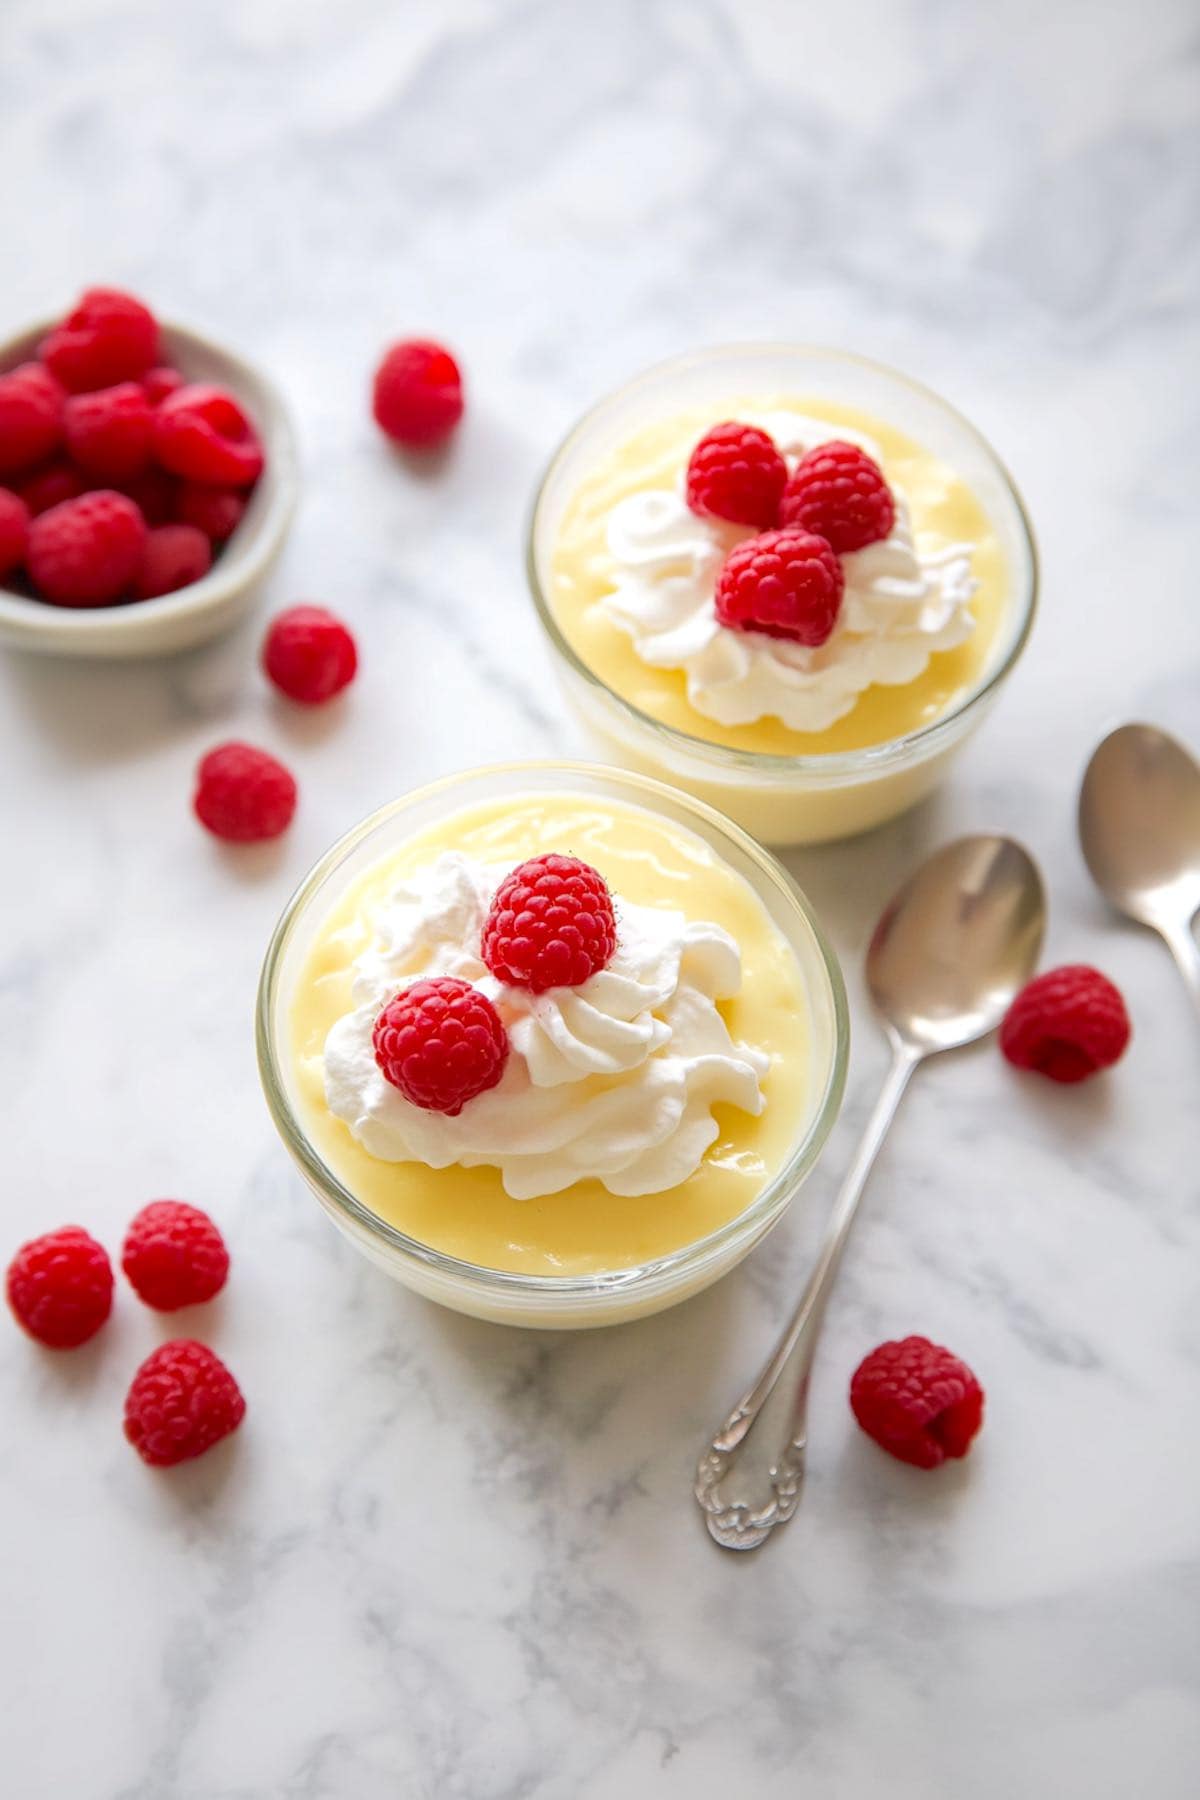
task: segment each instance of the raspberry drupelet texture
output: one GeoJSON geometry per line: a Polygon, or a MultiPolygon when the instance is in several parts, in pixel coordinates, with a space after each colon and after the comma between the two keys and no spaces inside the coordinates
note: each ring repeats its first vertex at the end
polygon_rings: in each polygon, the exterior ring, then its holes
{"type": "Polygon", "coordinates": [[[0,375],[0,480],[31,472],[58,448],[62,435],[63,396],[60,389],[39,365],[23,365],[9,374],[0,375]]]}
{"type": "Polygon", "coordinates": [[[344,624],[325,608],[301,604],[282,613],[271,623],[263,645],[262,660],[267,677],[289,698],[308,705],[323,704],[345,688],[353,679],[357,669],[357,652],[354,638],[344,624]]]}
{"type": "Polygon", "coordinates": [[[910,1336],[904,1339],[882,1343],[863,1360],[850,1382],[850,1404],[859,1425],[875,1442],[899,1460],[927,1470],[937,1467],[948,1458],[964,1457],[983,1420],[984,1392],[971,1370],[956,1356],[922,1336],[910,1336]]]}
{"type": "Polygon", "coordinates": [[[697,443],[688,462],[686,481],[686,502],[693,512],[763,529],[777,525],[781,498],[787,481],[787,467],[771,436],[757,427],[736,421],[725,421],[711,428],[697,443]]]}
{"type": "Polygon", "coordinates": [[[34,517],[67,500],[76,498],[86,490],[86,479],[66,458],[55,457],[15,483],[16,489],[34,517]]]}
{"type": "Polygon", "coordinates": [[[5,577],[24,563],[30,523],[30,510],[25,500],[6,487],[0,487],[0,578],[5,577]]]}
{"type": "Polygon", "coordinates": [[[836,440],[816,446],[801,458],[788,480],[779,508],[780,524],[798,526],[825,538],[838,554],[852,552],[889,536],[895,524],[895,501],[881,469],[868,454],[853,444],[836,440]]]}
{"type": "Polygon", "coordinates": [[[63,426],[67,451],[76,465],[95,481],[112,485],[138,475],[150,459],[153,411],[140,384],[133,381],[69,397],[63,408],[63,426]]]}
{"type": "Polygon", "coordinates": [[[177,520],[194,526],[204,532],[214,544],[223,543],[231,536],[241,520],[247,504],[246,492],[231,486],[184,481],[180,484],[174,505],[174,513],[177,520]]]}
{"type": "Polygon", "coordinates": [[[374,1028],[373,1043],[376,1062],[383,1075],[413,1106],[455,1117],[467,1102],[498,1084],[503,1074],[510,1047],[505,1028],[490,998],[469,983],[454,977],[436,977],[415,982],[400,992],[380,1013],[374,1028]]]}
{"type": "Polygon", "coordinates": [[[55,377],[70,393],[84,392],[139,378],[158,361],[159,328],[152,312],[135,297],[115,289],[95,288],[87,290],[64,323],[50,332],[39,348],[40,357],[55,377]]]}
{"type": "Polygon", "coordinates": [[[1122,996],[1114,984],[1096,969],[1083,965],[1068,965],[1046,972],[1030,982],[1014,1000],[1002,1024],[999,1042],[1004,1056],[1016,1067],[1037,1072],[1061,1084],[1077,1083],[1118,1062],[1128,1043],[1132,1029],[1122,996]]]}
{"type": "Polygon", "coordinates": [[[376,422],[390,439],[408,448],[431,449],[446,440],[456,427],[465,408],[460,368],[449,351],[433,340],[414,339],[397,342],[387,350],[376,371],[373,386],[373,412],[376,422]]]}
{"type": "Polygon", "coordinates": [[[15,1255],[7,1271],[6,1291],[9,1305],[18,1321],[31,1336],[50,1348],[74,1348],[91,1338],[105,1322],[111,1310],[114,1284],[111,1265],[105,1249],[82,1228],[72,1225],[27,1242],[15,1255]]]}
{"type": "Polygon", "coordinates": [[[137,599],[148,599],[176,591],[198,580],[209,571],[212,561],[211,544],[206,535],[195,527],[187,524],[167,523],[148,531],[139,567],[133,579],[132,590],[137,599]]]}
{"type": "Polygon", "coordinates": [[[158,365],[148,370],[141,378],[141,384],[146,396],[152,407],[156,407],[170,394],[185,385],[185,377],[174,367],[166,365],[158,365]]]}
{"type": "Polygon", "coordinates": [[[814,647],[825,643],[836,625],[844,590],[844,574],[839,558],[825,539],[797,527],[784,527],[745,540],[730,552],[716,582],[715,607],[718,620],[731,629],[757,632],[814,647]]]}
{"type": "Polygon", "coordinates": [[[60,605],[78,607],[106,605],[122,597],[129,588],[140,563],[146,539],[146,528],[139,509],[125,494],[101,488],[63,502],[40,514],[30,525],[26,562],[29,576],[43,598],[60,605]]]}
{"type": "Polygon", "coordinates": [[[223,839],[235,842],[253,842],[277,837],[288,827],[294,814],[297,798],[296,782],[284,765],[264,751],[233,740],[211,750],[199,763],[193,803],[196,815],[209,831],[223,839]]]}
{"type": "Polygon", "coordinates": [[[169,394],[153,413],[153,450],[162,466],[187,480],[242,487],[253,485],[264,467],[264,451],[253,425],[237,401],[226,390],[207,384],[188,384],[169,394]]]}
{"type": "Polygon", "coordinates": [[[125,1399],[124,1433],[145,1463],[165,1468],[198,1457],[238,1428],[245,1414],[245,1401],[231,1372],[207,1346],[193,1340],[180,1339],[165,1343],[147,1357],[136,1372],[125,1399]]]}
{"type": "Polygon", "coordinates": [[[181,1201],[162,1200],[149,1203],[134,1218],[125,1237],[121,1258],[122,1269],[140,1298],[148,1305],[162,1312],[209,1301],[224,1285],[229,1269],[229,1255],[221,1235],[211,1218],[200,1209],[181,1201]]]}
{"type": "Polygon", "coordinates": [[[603,877],[588,864],[574,857],[551,853],[525,861],[506,876],[495,893],[482,932],[481,955],[492,974],[508,984],[539,993],[558,986],[578,986],[607,965],[616,946],[616,924],[612,898],[603,877]]]}

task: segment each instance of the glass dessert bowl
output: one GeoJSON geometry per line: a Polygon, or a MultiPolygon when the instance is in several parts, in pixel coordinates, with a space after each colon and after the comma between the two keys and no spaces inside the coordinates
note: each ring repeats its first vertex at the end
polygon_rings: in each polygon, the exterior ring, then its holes
{"type": "Polygon", "coordinates": [[[706,806],[645,778],[591,765],[545,763],[485,768],[420,789],[368,818],[325,854],[286,907],[267,953],[259,992],[257,1039],[263,1086],[278,1129],[316,1198],[355,1245],[397,1279],[440,1304],[500,1322],[559,1328],[605,1324],[648,1314],[696,1293],[738,1263],[779,1219],[817,1158],[840,1104],[849,1038],[839,967],[804,896],[769,854],[706,806]],[[568,912],[583,868],[611,911],[605,961],[591,914],[579,917],[594,960],[548,988],[518,967],[511,885],[548,855],[568,912]],[[471,1007],[475,1047],[480,1016],[492,1023],[473,1073],[466,1050],[451,1073],[468,1085],[447,1098],[427,1057],[442,1048],[398,1033],[426,1028],[432,988],[437,1002],[471,1007]]]}
{"type": "Polygon", "coordinates": [[[784,345],[752,345],[699,352],[653,368],[591,409],[555,453],[534,500],[526,550],[531,590],[560,679],[589,732],[616,761],[686,788],[764,841],[781,846],[844,838],[881,823],[923,798],[943,776],[955,751],[984,718],[1027,641],[1036,605],[1037,557],[1025,510],[1011,479],[980,433],[936,394],[882,366],[842,352],[784,345]],[[886,536],[839,553],[841,603],[829,637],[816,642],[727,624],[718,616],[721,576],[731,552],[770,526],[797,523],[786,514],[752,523],[703,514],[689,505],[688,470],[692,450],[713,427],[732,419],[765,431],[785,464],[787,509],[799,460],[832,441],[849,442],[875,463],[893,503],[886,536]]]}

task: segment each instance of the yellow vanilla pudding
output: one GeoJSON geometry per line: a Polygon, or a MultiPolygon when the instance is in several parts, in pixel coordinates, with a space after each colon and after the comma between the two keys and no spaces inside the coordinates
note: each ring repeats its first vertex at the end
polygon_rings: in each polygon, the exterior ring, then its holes
{"type": "Polygon", "coordinates": [[[389,809],[324,859],[283,920],[265,970],[259,1039],[267,1091],[288,1144],[336,1222],[403,1281],[458,1309],[528,1324],[593,1324],[648,1312],[697,1290],[732,1265],[779,1215],[819,1147],[837,1103],[846,1041],[840,979],[805,904],[776,864],[701,808],[650,783],[597,770],[539,766],[465,776],[389,809]],[[505,896],[546,855],[571,860],[551,865],[569,939],[572,906],[599,932],[578,882],[591,879],[610,936],[593,938],[571,981],[541,984],[559,965],[506,963],[526,940],[506,927],[505,896]],[[475,1035],[449,1075],[438,1033],[444,1005],[464,1006],[475,1035]]]}
{"type": "Polygon", "coordinates": [[[710,353],[655,370],[589,414],[553,461],[535,507],[529,561],[535,597],[567,688],[588,723],[618,759],[684,784],[767,841],[786,844],[850,835],[893,815],[928,792],[1022,648],[1034,601],[1034,555],[1020,501],[984,441],[940,400],[886,370],[835,353],[765,347],[710,353]],[[688,488],[689,459],[706,434],[726,419],[756,429],[789,479],[826,444],[848,444],[877,471],[892,510],[874,539],[836,547],[840,607],[824,638],[801,637],[804,626],[762,627],[722,616],[721,576],[732,553],[789,516],[749,524],[703,511],[688,488]]]}

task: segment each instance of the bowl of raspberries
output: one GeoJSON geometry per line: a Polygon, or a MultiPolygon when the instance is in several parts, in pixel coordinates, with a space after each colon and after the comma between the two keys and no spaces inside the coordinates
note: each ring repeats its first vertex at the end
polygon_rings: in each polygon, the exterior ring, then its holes
{"type": "Polygon", "coordinates": [[[211,637],[233,621],[274,559],[288,529],[298,489],[295,437],[285,404],[271,382],[243,359],[195,332],[160,322],[142,300],[114,288],[88,289],[68,314],[30,328],[0,344],[0,643],[21,649],[96,657],[142,656],[182,649],[211,637]]]}

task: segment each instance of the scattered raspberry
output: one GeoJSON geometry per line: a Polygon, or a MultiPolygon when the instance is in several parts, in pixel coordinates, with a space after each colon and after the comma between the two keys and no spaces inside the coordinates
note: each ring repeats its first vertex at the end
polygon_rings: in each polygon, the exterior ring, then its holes
{"type": "Polygon", "coordinates": [[[197,818],[216,836],[234,842],[249,842],[275,838],[287,828],[294,814],[297,797],[296,782],[284,765],[262,750],[234,740],[211,750],[199,763],[193,803],[197,818]]]}
{"type": "Polygon", "coordinates": [[[836,440],[819,445],[802,457],[787,482],[779,512],[780,524],[804,528],[826,539],[839,555],[854,551],[889,536],[896,520],[894,499],[881,469],[872,458],[854,444],[836,440]]]}
{"type": "Polygon", "coordinates": [[[138,508],[127,496],[103,488],[59,504],[36,517],[30,527],[27,554],[27,571],[42,597],[59,605],[83,607],[109,604],[126,592],[140,563],[147,530],[138,508]]]}
{"type": "Polygon", "coordinates": [[[209,540],[201,531],[191,525],[168,523],[152,529],[147,533],[140,563],[133,580],[132,594],[138,599],[147,599],[171,593],[198,580],[208,572],[212,563],[212,552],[209,540]]]}
{"type": "Polygon", "coordinates": [[[753,631],[814,647],[825,643],[834,628],[842,601],[844,578],[841,562],[825,539],[794,527],[784,527],[744,540],[731,551],[720,573],[715,592],[715,608],[718,621],[734,630],[753,631]]]}
{"type": "Polygon", "coordinates": [[[181,484],[178,479],[152,463],[135,476],[112,484],[135,502],[148,526],[163,525],[174,521],[181,484]]]}
{"type": "Polygon", "coordinates": [[[142,1301],[162,1312],[209,1301],[224,1285],[229,1269],[229,1255],[217,1227],[204,1211],[181,1201],[163,1200],[150,1203],[135,1216],[126,1235],[121,1260],[125,1274],[142,1301]]]}
{"type": "Polygon", "coordinates": [[[901,1461],[929,1470],[942,1464],[947,1457],[964,1457],[982,1422],[985,1393],[971,1370],[949,1351],[918,1335],[883,1343],[863,1360],[850,1382],[850,1405],[860,1426],[880,1446],[901,1461]]]}
{"type": "Polygon", "coordinates": [[[422,1109],[457,1117],[466,1103],[500,1082],[510,1049],[504,1025],[489,998],[466,981],[448,976],[419,980],[400,992],[379,1014],[373,1032],[374,1057],[386,1080],[399,1090],[410,1103],[422,1109]]]}
{"type": "Polygon", "coordinates": [[[154,453],[165,468],[189,480],[244,487],[251,485],[262,471],[265,457],[256,431],[234,397],[216,386],[190,383],[165,398],[154,414],[154,453]]]}
{"type": "Polygon", "coordinates": [[[10,373],[0,376],[0,478],[31,471],[58,447],[62,433],[62,394],[53,381],[38,365],[24,365],[10,373]]]}
{"type": "Polygon", "coordinates": [[[245,492],[233,487],[184,481],[179,487],[175,502],[175,517],[181,522],[193,525],[205,533],[213,543],[222,543],[230,537],[242,518],[247,502],[245,492]]]}
{"type": "Polygon", "coordinates": [[[159,332],[154,315],[136,298],[117,290],[97,288],[86,291],[63,325],[50,332],[40,347],[39,356],[60,383],[71,393],[90,391],[141,377],[157,360],[159,332]]]}
{"type": "Polygon", "coordinates": [[[197,1457],[237,1429],[245,1413],[245,1401],[231,1372],[209,1348],[193,1340],[179,1339],[163,1344],[146,1358],[135,1374],[125,1400],[124,1433],[146,1464],[164,1468],[197,1457]]]}
{"type": "Polygon", "coordinates": [[[0,487],[0,579],[21,566],[24,561],[30,521],[30,513],[27,504],[19,495],[4,487],[0,487]]]}
{"type": "Polygon", "coordinates": [[[1000,1048],[1007,1059],[1018,1068],[1035,1071],[1061,1083],[1077,1083],[1118,1062],[1128,1043],[1132,1029],[1122,996],[1116,986],[1095,968],[1075,964],[1047,972],[1029,982],[1013,1002],[1000,1028],[1000,1048]]]}
{"type": "Polygon", "coordinates": [[[8,1266],[6,1287],[8,1302],[17,1320],[29,1334],[51,1348],[74,1348],[94,1336],[111,1312],[114,1285],[111,1266],[105,1248],[80,1227],[68,1226],[25,1243],[8,1266]]]}
{"type": "Polygon", "coordinates": [[[175,367],[160,365],[148,370],[141,378],[141,384],[147,399],[152,407],[156,407],[170,394],[185,385],[185,378],[175,367]]]}
{"type": "Polygon", "coordinates": [[[409,448],[432,448],[447,439],[462,416],[464,406],[461,375],[456,361],[446,349],[430,340],[409,340],[396,343],[388,349],[375,374],[373,390],[373,411],[376,421],[389,438],[409,448]]]}
{"type": "Polygon", "coordinates": [[[34,517],[66,500],[76,498],[86,490],[86,483],[80,472],[63,457],[51,461],[17,483],[17,490],[34,517]]]}
{"type": "Polygon", "coordinates": [[[316,606],[300,605],[283,612],[272,622],[264,642],[262,657],[264,670],[273,683],[288,697],[306,704],[318,704],[329,700],[351,682],[358,666],[355,641],[347,628],[331,612],[316,606]]]}
{"type": "Polygon", "coordinates": [[[609,962],[616,945],[616,924],[611,894],[601,874],[574,856],[546,854],[522,863],[506,876],[495,893],[482,933],[481,956],[492,973],[503,981],[538,993],[557,986],[579,986],[609,962]]]}
{"type": "Polygon", "coordinates": [[[788,475],[784,460],[769,433],[735,420],[715,425],[697,443],[688,462],[686,486],[687,505],[694,512],[764,529],[777,524],[779,505],[788,475]]]}
{"type": "Polygon", "coordinates": [[[115,386],[71,396],[67,399],[62,416],[67,449],[74,462],[92,478],[110,485],[137,476],[149,461],[153,413],[141,385],[135,382],[125,382],[115,386]]]}

